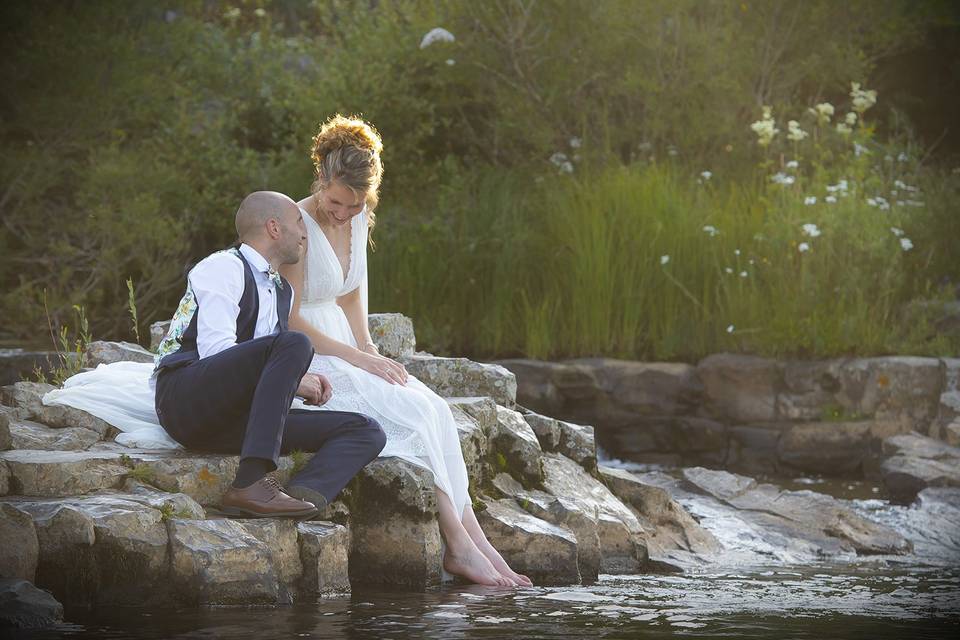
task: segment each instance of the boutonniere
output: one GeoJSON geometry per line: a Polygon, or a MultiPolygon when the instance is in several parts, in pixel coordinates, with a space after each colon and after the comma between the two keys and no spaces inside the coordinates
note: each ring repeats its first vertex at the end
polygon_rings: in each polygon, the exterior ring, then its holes
{"type": "Polygon", "coordinates": [[[280,275],[278,271],[271,266],[268,270],[268,276],[270,280],[274,285],[278,289],[283,289],[283,283],[280,275]]]}

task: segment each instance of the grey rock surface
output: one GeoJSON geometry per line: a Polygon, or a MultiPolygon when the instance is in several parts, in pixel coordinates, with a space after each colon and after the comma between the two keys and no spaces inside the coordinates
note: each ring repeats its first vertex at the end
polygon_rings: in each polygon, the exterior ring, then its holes
{"type": "Polygon", "coordinates": [[[38,629],[52,626],[62,622],[64,613],[63,606],[46,591],[39,589],[27,580],[12,578],[0,578],[0,628],[31,629],[38,629]]]}

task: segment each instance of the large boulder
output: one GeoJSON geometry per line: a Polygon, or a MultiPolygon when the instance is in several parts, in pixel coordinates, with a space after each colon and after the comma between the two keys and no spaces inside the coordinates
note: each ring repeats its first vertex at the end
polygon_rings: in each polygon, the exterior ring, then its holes
{"type": "MultiPolygon", "coordinates": [[[[100,441],[100,436],[97,432],[81,427],[51,428],[36,422],[25,420],[10,423],[9,428],[11,442],[8,448],[21,449],[63,451],[85,450],[94,444],[100,441]]],[[[0,423],[4,418],[0,417],[0,423]]]]}
{"type": "Polygon", "coordinates": [[[510,407],[516,404],[516,378],[510,371],[498,365],[478,363],[462,358],[446,358],[420,353],[398,359],[410,373],[442,397],[485,396],[491,397],[498,404],[510,407]]]}
{"type": "Polygon", "coordinates": [[[428,471],[397,458],[379,458],[365,467],[352,482],[344,499],[350,510],[351,544],[349,562],[350,584],[355,585],[383,586],[420,590],[439,585],[441,581],[442,544],[437,519],[437,497],[432,475],[428,471]]]}
{"type": "Polygon", "coordinates": [[[577,539],[569,530],[535,517],[521,509],[510,499],[485,501],[485,507],[477,515],[480,524],[491,543],[501,554],[510,566],[519,573],[527,575],[537,585],[562,585],[579,584],[577,539]]]}
{"type": "Polygon", "coordinates": [[[457,407],[475,420],[477,425],[482,429],[485,434],[489,433],[496,425],[498,419],[496,402],[491,397],[451,397],[445,399],[451,408],[457,407]]]}
{"type": "Polygon", "coordinates": [[[498,405],[497,410],[497,425],[489,434],[489,445],[494,458],[492,462],[495,470],[499,472],[505,471],[513,475],[526,486],[538,485],[542,478],[542,473],[540,460],[542,449],[534,431],[527,423],[519,412],[498,405]]]}
{"type": "Polygon", "coordinates": [[[558,452],[575,461],[588,470],[596,469],[596,444],[593,427],[588,425],[581,425],[548,417],[532,412],[525,412],[522,417],[533,430],[537,437],[543,450],[551,452],[558,452]]]}
{"type": "MultiPolygon", "coordinates": [[[[601,554],[600,571],[604,573],[621,574],[638,573],[647,562],[648,556],[643,529],[635,514],[603,484],[590,475],[578,464],[559,454],[545,454],[543,458],[544,479],[543,490],[555,498],[547,509],[533,511],[534,515],[569,526],[579,536],[588,534],[583,525],[592,526],[596,532],[601,554]]],[[[535,500],[530,500],[530,506],[539,506],[535,500]]]]}
{"type": "Polygon", "coordinates": [[[275,604],[281,601],[281,590],[270,546],[248,532],[241,522],[223,519],[193,520],[172,519],[167,522],[170,544],[170,580],[176,600],[186,605],[217,604],[275,604]]]}
{"type": "Polygon", "coordinates": [[[298,589],[298,585],[303,573],[303,565],[301,561],[299,534],[296,521],[289,518],[265,518],[263,519],[235,520],[248,533],[265,544],[270,555],[270,561],[278,581],[278,602],[291,603],[298,589]]]}
{"type": "Polygon", "coordinates": [[[371,337],[381,354],[394,359],[413,355],[415,348],[415,339],[413,323],[410,318],[398,313],[368,314],[368,324],[371,337]]]}
{"type": "Polygon", "coordinates": [[[778,458],[779,441],[783,432],[790,428],[791,423],[755,423],[750,425],[741,425],[733,426],[728,429],[728,448],[724,468],[741,473],[772,475],[779,471],[778,458]]]}
{"type": "Polygon", "coordinates": [[[108,364],[125,361],[144,363],[152,363],[154,359],[154,354],[135,343],[123,342],[95,341],[88,344],[86,352],[87,366],[96,367],[101,364],[108,364]]]}
{"type": "Polygon", "coordinates": [[[748,355],[722,353],[709,356],[697,364],[697,374],[703,385],[704,407],[711,416],[730,422],[758,422],[771,421],[776,418],[776,398],[782,375],[779,364],[774,360],[748,355]]]}
{"type": "Polygon", "coordinates": [[[714,536],[700,525],[693,517],[662,488],[642,482],[637,476],[623,469],[599,466],[600,477],[616,496],[633,508],[645,532],[649,555],[653,560],[672,561],[687,561],[691,556],[706,560],[720,552],[721,546],[714,536]]]}
{"type": "Polygon", "coordinates": [[[19,348],[15,349],[0,349],[0,385],[8,385],[35,375],[38,369],[45,375],[50,375],[52,364],[58,362],[59,357],[56,351],[29,351],[19,348]]]}
{"type": "Polygon", "coordinates": [[[628,420],[638,416],[659,416],[692,414],[702,402],[702,385],[697,375],[696,367],[685,363],[641,362],[603,358],[587,358],[565,361],[566,365],[582,367],[591,370],[610,407],[609,416],[598,416],[598,420],[605,423],[616,420],[616,413],[628,416],[628,420]]]}
{"type": "Polygon", "coordinates": [[[302,576],[301,591],[308,596],[350,592],[350,588],[348,564],[350,541],[349,531],[346,527],[329,522],[316,521],[297,523],[300,559],[303,571],[302,576]]]}
{"type": "Polygon", "coordinates": [[[888,456],[881,465],[880,470],[883,481],[893,500],[905,503],[911,502],[918,493],[928,487],[960,487],[960,448],[951,446],[944,442],[913,433],[890,437],[883,441],[883,452],[888,456]]]}
{"type": "Polygon", "coordinates": [[[36,531],[31,516],[10,504],[0,503],[0,538],[3,542],[0,546],[0,578],[18,578],[30,581],[35,581],[39,550],[36,531]]]}
{"type": "Polygon", "coordinates": [[[167,532],[162,512],[118,493],[79,497],[17,502],[16,507],[33,515],[40,551],[36,583],[50,590],[62,601],[85,605],[110,604],[155,604],[165,602],[169,594],[166,590],[169,565],[167,532]]]}
{"type": "Polygon", "coordinates": [[[782,491],[773,485],[757,483],[754,479],[726,472],[699,468],[690,468],[683,471],[683,478],[687,487],[736,509],[740,517],[764,529],[775,532],[778,538],[786,539],[785,546],[792,539],[804,541],[806,549],[815,549],[818,554],[828,556],[854,551],[860,554],[903,554],[910,551],[911,544],[897,532],[862,517],[832,497],[808,491],[782,491]]]}
{"type": "Polygon", "coordinates": [[[64,613],[63,606],[46,591],[37,588],[27,580],[12,578],[0,578],[0,628],[35,629],[52,626],[62,622],[64,613]]]}
{"type": "Polygon", "coordinates": [[[794,469],[828,475],[854,475],[862,471],[864,460],[871,455],[871,446],[875,441],[871,431],[872,423],[868,421],[859,422],[834,422],[798,423],[787,428],[779,439],[777,447],[778,458],[784,464],[794,469]]]}
{"type": "MultiPolygon", "coordinates": [[[[183,451],[163,451],[151,452],[133,450],[123,454],[123,459],[130,468],[129,473],[164,491],[187,494],[203,506],[213,506],[218,505],[222,496],[228,489],[235,476],[240,459],[236,456],[209,454],[204,455],[183,451]]],[[[292,467],[292,461],[288,458],[281,458],[278,472],[282,473],[292,467]]]]}
{"type": "Polygon", "coordinates": [[[43,407],[42,398],[48,392],[56,388],[52,385],[44,383],[21,381],[0,388],[0,402],[17,410],[20,417],[29,419],[34,417],[43,407]]]}

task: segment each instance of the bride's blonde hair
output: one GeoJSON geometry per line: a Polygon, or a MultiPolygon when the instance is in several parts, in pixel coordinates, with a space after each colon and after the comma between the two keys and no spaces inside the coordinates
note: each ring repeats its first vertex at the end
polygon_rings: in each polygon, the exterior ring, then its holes
{"type": "Polygon", "coordinates": [[[313,141],[311,156],[315,166],[316,178],[311,187],[311,193],[315,194],[327,188],[335,181],[349,189],[357,196],[362,195],[367,206],[369,225],[371,232],[375,224],[374,210],[378,203],[378,190],[382,179],[383,167],[381,159],[382,143],[380,136],[374,127],[356,115],[344,116],[338,113],[323,123],[313,141]]]}

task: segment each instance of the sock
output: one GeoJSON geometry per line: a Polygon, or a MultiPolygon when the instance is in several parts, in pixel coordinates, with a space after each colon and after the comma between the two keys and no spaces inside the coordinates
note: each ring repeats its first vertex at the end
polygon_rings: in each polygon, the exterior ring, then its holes
{"type": "Polygon", "coordinates": [[[232,486],[236,488],[246,488],[263,478],[268,472],[272,470],[273,464],[270,460],[259,458],[245,458],[240,461],[236,475],[234,480],[232,486]]]}

